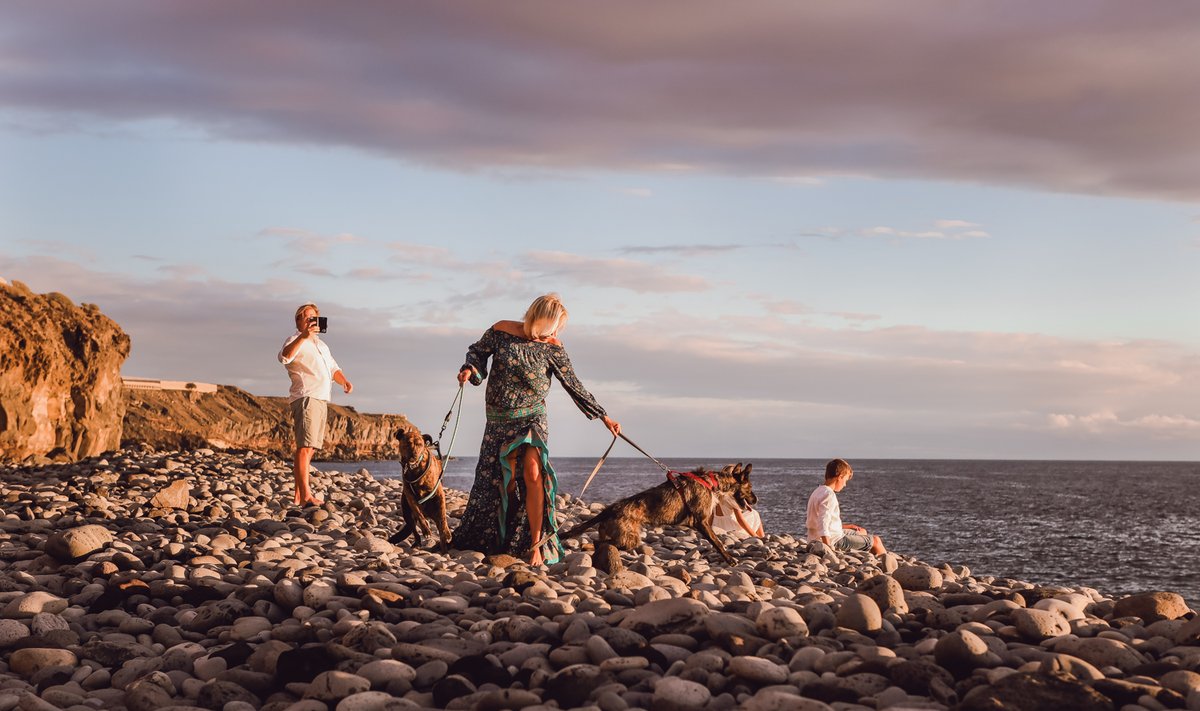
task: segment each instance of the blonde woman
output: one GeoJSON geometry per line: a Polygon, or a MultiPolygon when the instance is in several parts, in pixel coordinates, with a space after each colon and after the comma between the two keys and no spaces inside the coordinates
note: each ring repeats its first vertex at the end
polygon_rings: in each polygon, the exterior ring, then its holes
{"type": "Polygon", "coordinates": [[[611,419],[575,375],[566,351],[557,337],[567,320],[567,312],[556,293],[538,297],[529,307],[522,321],[498,321],[467,352],[465,362],[458,374],[458,382],[477,385],[489,377],[488,362],[491,358],[491,372],[485,395],[487,420],[474,482],[464,514],[454,534],[454,547],[523,557],[534,565],[557,562],[563,550],[556,536],[555,507],[557,481],[549,459],[545,397],[554,375],[588,419],[600,418],[614,435],[620,432],[620,424],[611,419]]]}

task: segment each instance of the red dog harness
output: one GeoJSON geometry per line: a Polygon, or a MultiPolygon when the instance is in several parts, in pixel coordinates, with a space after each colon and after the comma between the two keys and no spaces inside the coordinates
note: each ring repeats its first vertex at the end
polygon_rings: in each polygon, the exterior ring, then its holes
{"type": "Polygon", "coordinates": [[[699,475],[693,472],[681,472],[673,470],[667,470],[667,479],[677,488],[681,485],[678,479],[681,476],[689,478],[697,482],[708,490],[715,490],[719,483],[717,478],[714,472],[708,471],[703,472],[703,475],[699,475]]]}

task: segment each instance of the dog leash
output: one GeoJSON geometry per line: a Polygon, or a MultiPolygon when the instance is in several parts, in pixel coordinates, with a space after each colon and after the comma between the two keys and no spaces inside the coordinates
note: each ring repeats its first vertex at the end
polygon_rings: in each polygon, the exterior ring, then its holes
{"type": "Polygon", "coordinates": [[[624,433],[618,435],[614,435],[612,441],[596,465],[587,479],[583,488],[579,496],[581,498],[596,475],[605,462],[616,442],[618,436],[629,444],[661,468],[667,475],[670,480],[672,472],[667,466],[652,456],[626,436],[624,433]]]}
{"type": "Polygon", "coordinates": [[[460,383],[455,397],[443,421],[435,446],[441,456],[444,474],[444,466],[449,459],[461,417],[461,410],[464,392],[464,384],[460,383]],[[446,452],[442,455],[440,443],[447,426],[455,412],[456,405],[458,413],[454,417],[454,425],[449,443],[446,452]]]}

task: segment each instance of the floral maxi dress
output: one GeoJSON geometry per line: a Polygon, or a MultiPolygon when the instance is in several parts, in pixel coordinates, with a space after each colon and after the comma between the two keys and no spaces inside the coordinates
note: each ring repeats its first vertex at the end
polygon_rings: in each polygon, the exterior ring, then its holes
{"type": "Polygon", "coordinates": [[[547,419],[544,399],[554,375],[588,419],[605,416],[605,412],[576,377],[565,348],[559,345],[534,341],[491,328],[468,349],[464,368],[470,368],[472,385],[478,385],[488,377],[488,358],[492,361],[485,397],[487,421],[481,445],[474,483],[464,512],[453,536],[454,548],[526,556],[536,541],[540,541],[544,560],[551,564],[561,557],[563,549],[556,535],[555,506],[557,480],[549,460],[547,419]],[[526,492],[520,456],[515,459],[516,472],[511,469],[507,458],[523,445],[536,447],[540,455],[545,506],[542,531],[535,537],[531,535],[525,510],[526,492]],[[515,481],[515,491],[508,489],[515,481]]]}

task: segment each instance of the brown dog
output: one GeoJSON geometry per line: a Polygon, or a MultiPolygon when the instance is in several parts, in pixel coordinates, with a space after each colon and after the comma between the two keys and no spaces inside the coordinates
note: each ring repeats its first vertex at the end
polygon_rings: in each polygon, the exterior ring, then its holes
{"type": "Polygon", "coordinates": [[[451,536],[447,520],[445,493],[441,482],[443,470],[441,462],[432,446],[432,437],[424,435],[414,428],[399,428],[394,435],[399,442],[403,494],[401,504],[405,521],[401,529],[388,540],[397,545],[415,531],[415,541],[418,546],[423,542],[423,533],[432,533],[428,517],[436,523],[440,540],[439,546],[442,551],[447,550],[451,536]]]}
{"type": "Polygon", "coordinates": [[[749,482],[753,464],[739,464],[726,466],[719,473],[700,469],[684,474],[679,474],[652,488],[611,504],[595,516],[578,524],[561,535],[562,539],[572,538],[594,526],[598,526],[595,561],[597,567],[612,573],[620,566],[619,557],[614,549],[631,550],[641,542],[642,526],[684,525],[699,531],[730,565],[735,562],[713,530],[710,522],[719,496],[729,492],[740,507],[752,506],[758,501],[749,482]]]}

